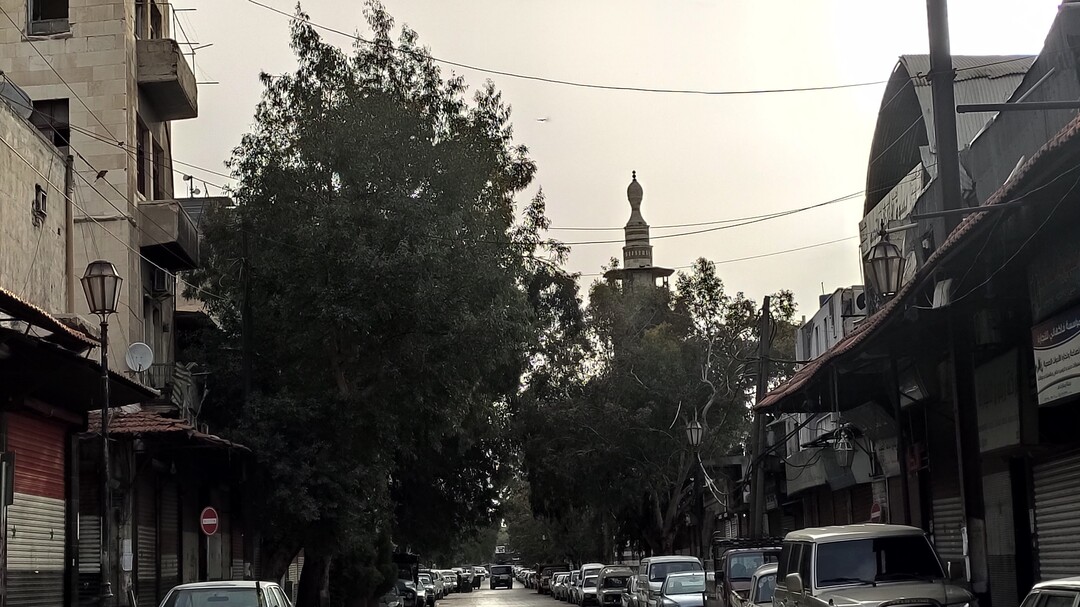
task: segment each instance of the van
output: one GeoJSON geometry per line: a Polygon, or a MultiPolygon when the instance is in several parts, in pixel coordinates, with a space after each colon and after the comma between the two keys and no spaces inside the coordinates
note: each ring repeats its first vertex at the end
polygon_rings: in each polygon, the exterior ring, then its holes
{"type": "Polygon", "coordinates": [[[974,600],[968,591],[950,581],[929,539],[923,530],[908,526],[880,524],[859,524],[807,529],[789,533],[784,539],[777,569],[774,605],[797,604],[801,607],[862,606],[868,607],[901,600],[907,605],[963,605],[974,600]]]}
{"type": "Polygon", "coordinates": [[[678,572],[699,571],[703,572],[704,568],[699,558],[686,556],[659,556],[642,559],[639,566],[638,584],[642,589],[646,590],[647,604],[639,607],[658,607],[660,593],[664,582],[669,574],[678,572]]]}

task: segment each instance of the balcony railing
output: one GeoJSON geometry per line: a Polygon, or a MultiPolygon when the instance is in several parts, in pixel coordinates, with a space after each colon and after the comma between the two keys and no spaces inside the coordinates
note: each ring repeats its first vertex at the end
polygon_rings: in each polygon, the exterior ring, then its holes
{"type": "Polygon", "coordinates": [[[198,116],[197,86],[195,76],[184,55],[178,42],[170,38],[138,39],[136,44],[137,64],[137,76],[139,86],[154,107],[154,112],[159,120],[166,121],[194,118],[198,116]]]}
{"type": "Polygon", "coordinates": [[[178,200],[162,200],[139,203],[140,217],[141,240],[140,244],[144,253],[150,261],[165,269],[173,272],[195,269],[199,264],[199,234],[195,225],[178,200]]]}
{"type": "Polygon", "coordinates": [[[176,408],[182,418],[190,420],[197,418],[202,400],[202,389],[196,373],[191,368],[195,365],[178,363],[154,363],[148,369],[142,372],[130,372],[128,374],[142,383],[161,391],[161,398],[159,404],[169,404],[176,408]]]}

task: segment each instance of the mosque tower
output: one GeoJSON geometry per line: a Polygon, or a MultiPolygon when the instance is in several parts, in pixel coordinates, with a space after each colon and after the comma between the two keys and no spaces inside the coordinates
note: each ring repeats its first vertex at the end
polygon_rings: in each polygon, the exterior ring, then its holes
{"type": "Polygon", "coordinates": [[[631,215],[624,228],[625,242],[623,249],[623,263],[621,268],[610,270],[604,274],[606,279],[622,281],[624,286],[630,289],[647,286],[657,287],[657,278],[662,280],[661,286],[668,287],[668,278],[675,270],[653,266],[653,257],[649,226],[645,221],[640,210],[643,198],[643,189],[636,178],[636,170],[632,174],[632,180],[627,189],[627,196],[631,209],[631,215]]]}

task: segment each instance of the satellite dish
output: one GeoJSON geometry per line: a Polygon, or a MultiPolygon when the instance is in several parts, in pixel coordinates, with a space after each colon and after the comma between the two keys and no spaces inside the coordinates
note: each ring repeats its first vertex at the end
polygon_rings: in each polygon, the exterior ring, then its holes
{"type": "Polygon", "coordinates": [[[18,114],[23,118],[29,120],[33,111],[33,104],[31,98],[23,90],[4,76],[0,81],[0,99],[8,104],[14,112],[18,114]]]}
{"type": "Polygon", "coordinates": [[[126,365],[132,371],[137,372],[142,372],[150,368],[153,363],[153,354],[152,349],[146,344],[141,342],[137,342],[130,345],[126,352],[125,359],[126,365]]]}

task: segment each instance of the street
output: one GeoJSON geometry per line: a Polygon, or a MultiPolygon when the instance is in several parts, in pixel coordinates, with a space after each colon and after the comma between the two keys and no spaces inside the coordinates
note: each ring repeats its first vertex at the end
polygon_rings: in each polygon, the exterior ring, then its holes
{"type": "Polygon", "coordinates": [[[554,600],[548,595],[540,595],[534,590],[526,588],[516,582],[514,588],[509,590],[503,589],[490,590],[485,586],[480,590],[475,590],[471,593],[455,593],[448,596],[437,603],[438,607],[535,607],[560,605],[564,604],[554,600]]]}

